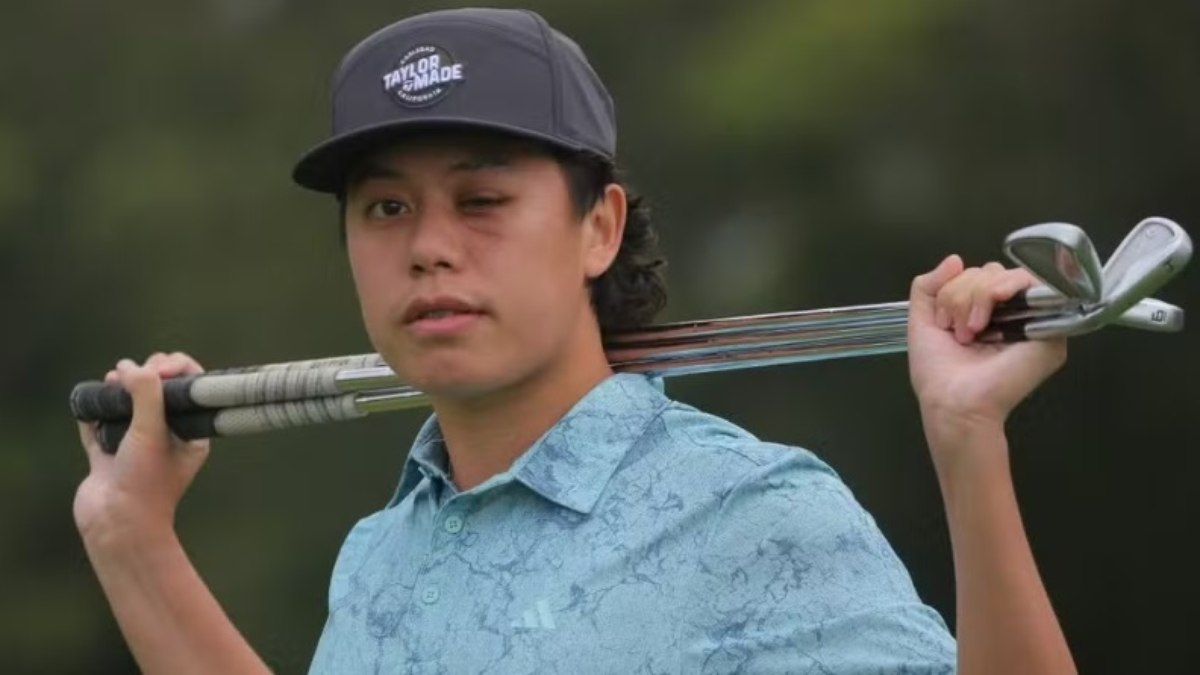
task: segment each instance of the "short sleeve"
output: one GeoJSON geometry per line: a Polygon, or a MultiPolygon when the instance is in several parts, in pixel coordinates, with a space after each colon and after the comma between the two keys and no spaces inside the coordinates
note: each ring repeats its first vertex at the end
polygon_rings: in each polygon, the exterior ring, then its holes
{"type": "Polygon", "coordinates": [[[927,674],[955,672],[955,644],[939,614],[918,599],[909,575],[875,523],[832,470],[806,451],[796,449],[742,477],[726,494],[700,562],[696,581],[701,633],[689,657],[695,658],[691,672],[927,674]]]}
{"type": "MultiPolygon", "coordinates": [[[[347,643],[346,629],[339,620],[339,610],[353,600],[352,576],[362,563],[372,541],[381,514],[377,513],[361,520],[351,529],[339,551],[331,576],[328,598],[329,608],[326,620],[308,671],[312,675],[323,673],[345,672],[347,653],[343,643],[347,643]]],[[[349,658],[354,658],[352,652],[349,658]]]]}
{"type": "Polygon", "coordinates": [[[349,580],[354,571],[360,566],[373,538],[377,522],[382,514],[376,513],[361,520],[350,530],[340,549],[332,571],[329,590],[329,609],[334,611],[350,592],[349,580]]]}

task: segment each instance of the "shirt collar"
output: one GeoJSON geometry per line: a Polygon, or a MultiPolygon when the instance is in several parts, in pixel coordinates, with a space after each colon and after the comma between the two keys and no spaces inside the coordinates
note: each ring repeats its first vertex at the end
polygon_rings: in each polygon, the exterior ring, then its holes
{"type": "Polygon", "coordinates": [[[408,454],[402,474],[399,487],[388,505],[393,506],[402,501],[423,479],[438,480],[448,486],[453,486],[449,476],[449,464],[443,437],[435,415],[431,415],[424,423],[415,438],[408,454]]]}
{"type": "MultiPolygon", "coordinates": [[[[669,401],[663,393],[660,380],[633,374],[616,374],[605,379],[585,395],[553,426],[518,458],[509,470],[485,482],[486,486],[515,479],[547,500],[581,513],[589,513],[630,449],[669,401]]],[[[398,503],[421,482],[422,476],[450,483],[447,473],[448,461],[441,432],[434,414],[427,420],[414,441],[393,504],[398,503]]]]}

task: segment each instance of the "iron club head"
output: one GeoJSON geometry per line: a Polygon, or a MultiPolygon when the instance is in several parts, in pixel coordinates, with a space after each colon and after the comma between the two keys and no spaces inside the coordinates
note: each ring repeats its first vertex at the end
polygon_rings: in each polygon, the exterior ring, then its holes
{"type": "Polygon", "coordinates": [[[1103,266],[1104,296],[1114,295],[1124,286],[1137,282],[1144,283],[1130,277],[1131,270],[1150,264],[1165,266],[1167,275],[1173,275],[1173,270],[1180,269],[1190,260],[1192,249],[1190,238],[1178,224],[1166,218],[1150,217],[1139,222],[1127,235],[1103,266]]]}
{"type": "Polygon", "coordinates": [[[1039,224],[1022,228],[1010,234],[1004,241],[1003,250],[1008,257],[1031,273],[1052,289],[1069,298],[1076,299],[1087,306],[1101,301],[1103,287],[1102,267],[1094,246],[1084,231],[1073,224],[1052,222],[1039,224]]]}
{"type": "Polygon", "coordinates": [[[1114,321],[1181,271],[1191,257],[1192,245],[1186,232],[1174,222],[1164,218],[1147,218],[1136,225],[1118,247],[1104,268],[1103,285],[1104,291],[1100,303],[1077,314],[1032,322],[1026,326],[1026,335],[1031,338],[1076,335],[1092,331],[1114,321]]]}
{"type": "Polygon", "coordinates": [[[1182,331],[1184,324],[1184,310],[1178,306],[1152,298],[1144,298],[1127,310],[1114,321],[1114,325],[1154,332],[1171,333],[1182,331]]]}

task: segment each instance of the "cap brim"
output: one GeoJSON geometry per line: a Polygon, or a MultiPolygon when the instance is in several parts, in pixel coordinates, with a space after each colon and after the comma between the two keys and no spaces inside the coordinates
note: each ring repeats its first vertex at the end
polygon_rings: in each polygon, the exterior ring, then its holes
{"type": "Polygon", "coordinates": [[[302,156],[293,169],[292,178],[298,184],[314,191],[336,194],[343,190],[348,172],[367,154],[424,133],[439,131],[466,130],[480,130],[539,141],[570,150],[587,151],[587,146],[566,139],[514,126],[467,118],[445,117],[433,117],[407,121],[394,121],[358,129],[329,139],[315,146],[302,156]]]}

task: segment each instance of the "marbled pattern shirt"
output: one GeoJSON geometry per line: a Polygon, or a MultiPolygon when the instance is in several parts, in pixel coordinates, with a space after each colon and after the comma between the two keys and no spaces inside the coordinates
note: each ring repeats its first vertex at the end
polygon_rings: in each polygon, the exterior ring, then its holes
{"type": "Polygon", "coordinates": [[[617,673],[621,674],[696,673],[948,673],[954,670],[955,644],[939,614],[919,600],[907,572],[875,524],[834,472],[807,450],[763,442],[729,422],[674,401],[644,376],[621,374],[602,381],[505,472],[461,493],[447,477],[447,457],[436,418],[429,419],[414,442],[394,498],[380,511],[360,521],[349,533],[333,569],[327,621],[310,670],[315,673],[617,673]]]}

